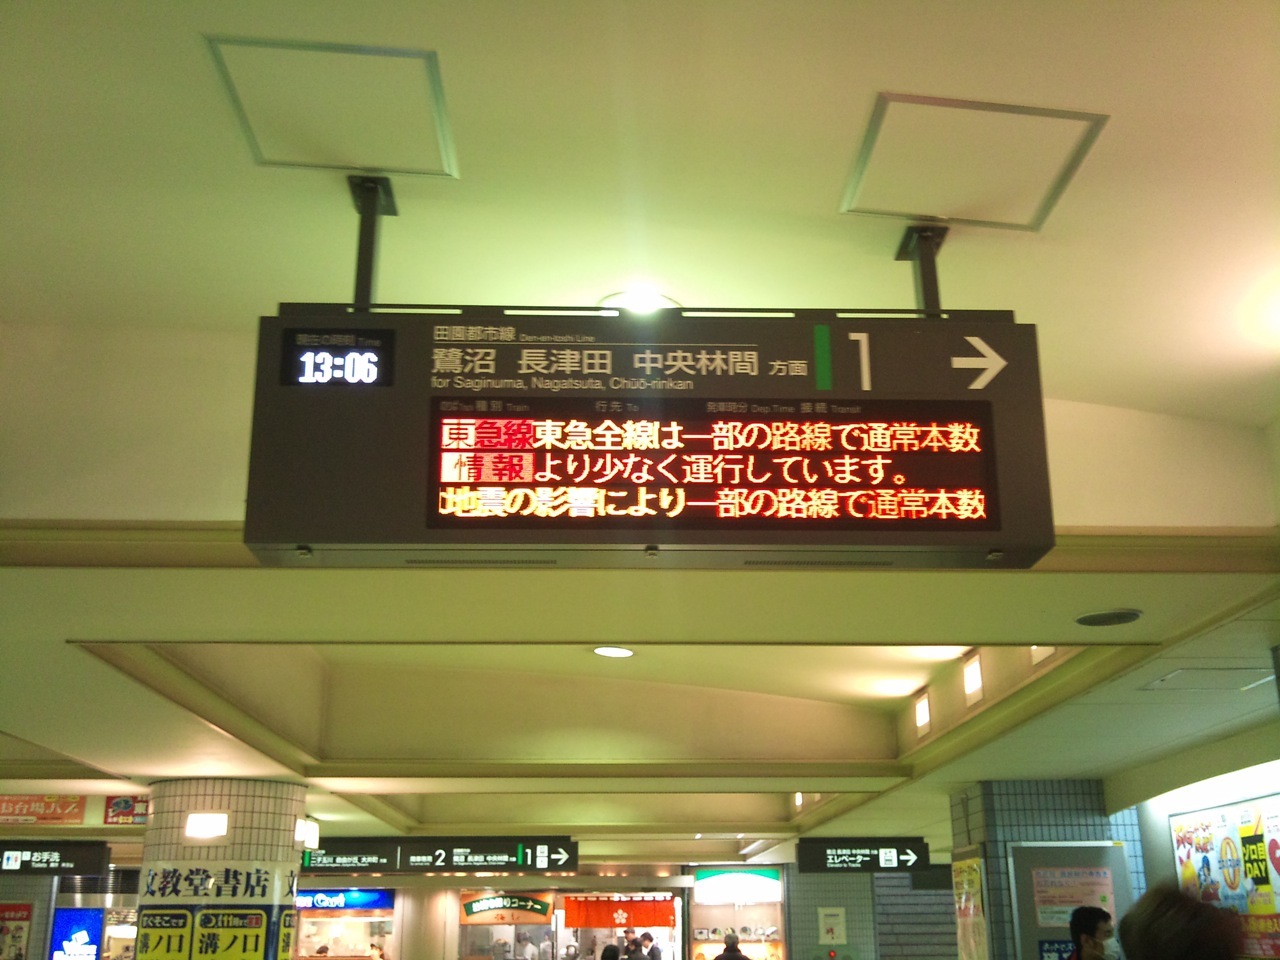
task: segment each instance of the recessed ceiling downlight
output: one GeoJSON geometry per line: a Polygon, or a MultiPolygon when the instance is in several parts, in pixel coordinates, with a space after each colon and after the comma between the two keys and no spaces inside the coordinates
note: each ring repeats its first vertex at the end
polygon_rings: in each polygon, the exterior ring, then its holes
{"type": "Polygon", "coordinates": [[[627,648],[612,646],[600,646],[593,649],[594,653],[603,657],[612,658],[628,658],[633,656],[633,651],[627,648]]]}
{"type": "Polygon", "coordinates": [[[1133,609],[1118,609],[1083,615],[1075,619],[1076,623],[1083,626],[1092,627],[1104,627],[1128,624],[1137,621],[1142,615],[1142,611],[1133,609]]]}

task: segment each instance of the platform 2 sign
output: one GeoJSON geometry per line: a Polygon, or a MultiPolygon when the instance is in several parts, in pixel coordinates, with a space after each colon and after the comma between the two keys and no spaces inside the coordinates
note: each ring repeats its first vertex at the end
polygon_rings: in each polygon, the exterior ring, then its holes
{"type": "Polygon", "coordinates": [[[966,558],[946,565],[1029,566],[1053,545],[1035,329],[1004,312],[952,312],[945,320],[825,309],[769,312],[666,310],[643,318],[597,310],[477,307],[358,313],[326,305],[287,305],[261,325],[245,539],[266,563],[309,562],[321,551],[346,549],[348,560],[364,548],[620,547],[825,549],[855,547],[923,554],[951,550],[966,558]]]}
{"type": "Polygon", "coordinates": [[[824,838],[802,838],[797,841],[797,866],[800,873],[863,872],[892,872],[927,869],[930,865],[928,844],[920,837],[901,838],[873,837],[824,838]]]}

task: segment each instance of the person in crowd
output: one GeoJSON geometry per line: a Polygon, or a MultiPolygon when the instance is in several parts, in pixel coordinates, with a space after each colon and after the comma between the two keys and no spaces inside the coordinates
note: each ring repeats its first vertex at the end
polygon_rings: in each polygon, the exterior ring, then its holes
{"type": "Polygon", "coordinates": [[[382,946],[371,942],[369,956],[370,960],[388,960],[385,952],[382,946]]]}
{"type": "Polygon", "coordinates": [[[744,956],[738,945],[739,943],[739,938],[737,934],[733,932],[727,932],[724,938],[725,947],[724,951],[717,956],[714,960],[738,960],[744,956]]]}
{"type": "Polygon", "coordinates": [[[651,933],[647,931],[640,936],[640,938],[647,960],[662,960],[662,954],[661,949],[657,946],[651,933]]]}
{"type": "Polygon", "coordinates": [[[626,950],[624,954],[624,960],[645,960],[645,955],[642,943],[639,937],[633,937],[626,943],[626,950]]]}
{"type": "Polygon", "coordinates": [[[1234,912],[1204,903],[1171,885],[1154,887],[1144,894],[1120,920],[1118,931],[1120,945],[1127,960],[1235,960],[1243,950],[1243,928],[1239,917],[1234,912]]]}
{"type": "Polygon", "coordinates": [[[1118,960],[1118,945],[1115,940],[1112,915],[1101,907],[1081,906],[1072,911],[1069,922],[1069,928],[1074,949],[1068,960],[1118,960]]]}
{"type": "Polygon", "coordinates": [[[516,948],[516,960],[538,960],[538,948],[532,941],[527,932],[519,932],[516,936],[517,945],[516,948]]]}
{"type": "Polygon", "coordinates": [[[544,932],[542,941],[539,947],[538,960],[554,960],[555,953],[552,932],[549,930],[544,932]]]}
{"type": "Polygon", "coordinates": [[[611,943],[603,946],[600,956],[600,960],[620,960],[620,950],[616,944],[611,943]]]}

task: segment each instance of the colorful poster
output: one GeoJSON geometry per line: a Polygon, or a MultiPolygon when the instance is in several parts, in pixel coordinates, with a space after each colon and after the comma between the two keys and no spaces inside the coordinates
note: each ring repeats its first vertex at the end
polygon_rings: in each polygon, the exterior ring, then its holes
{"type": "Polygon", "coordinates": [[[1038,926],[1068,928],[1071,912],[1081,905],[1097,906],[1114,914],[1115,910],[1114,886],[1111,869],[1103,867],[1063,867],[1059,868],[1038,868],[1032,870],[1034,900],[1038,926]]]}
{"type": "Polygon", "coordinates": [[[983,861],[979,859],[967,859],[952,862],[952,875],[957,927],[958,960],[989,960],[988,932],[983,899],[983,861]]]}
{"type": "Polygon", "coordinates": [[[149,798],[140,796],[105,796],[103,822],[107,825],[139,825],[146,824],[148,819],[147,814],[149,806],[149,798]]]}
{"type": "Polygon", "coordinates": [[[84,824],[86,797],[73,795],[0,795],[0,824],[51,825],[84,824]]]}
{"type": "Polygon", "coordinates": [[[30,927],[33,909],[33,905],[29,903],[0,903],[0,960],[24,960],[30,936],[30,927]]]}
{"type": "Polygon", "coordinates": [[[1242,915],[1246,937],[1244,957],[1280,958],[1280,902],[1276,899],[1280,884],[1280,795],[1251,801],[1185,813],[1169,818],[1180,887],[1190,895],[1242,915]]]}
{"type": "Polygon", "coordinates": [[[195,951],[198,956],[215,956],[222,960],[268,960],[268,912],[261,909],[220,908],[203,906],[196,917],[195,951]]]}

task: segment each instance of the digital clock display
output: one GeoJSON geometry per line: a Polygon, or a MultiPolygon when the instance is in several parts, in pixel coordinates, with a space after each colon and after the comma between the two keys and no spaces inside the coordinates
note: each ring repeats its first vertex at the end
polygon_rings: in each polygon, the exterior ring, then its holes
{"type": "Polygon", "coordinates": [[[281,384],[285,386],[391,386],[394,381],[394,330],[291,329],[283,332],[281,384]]]}

